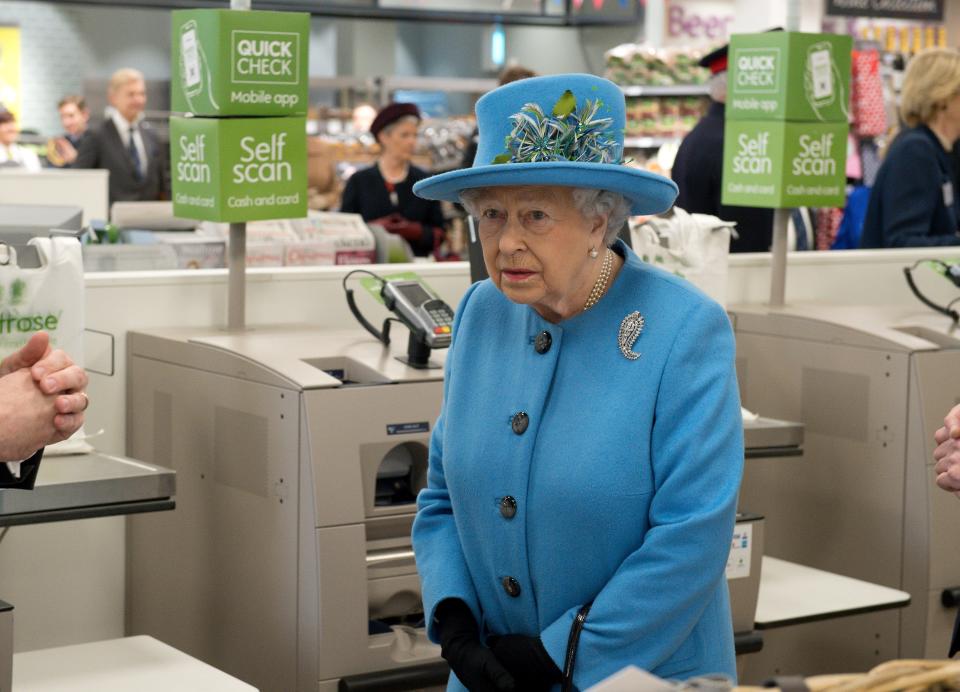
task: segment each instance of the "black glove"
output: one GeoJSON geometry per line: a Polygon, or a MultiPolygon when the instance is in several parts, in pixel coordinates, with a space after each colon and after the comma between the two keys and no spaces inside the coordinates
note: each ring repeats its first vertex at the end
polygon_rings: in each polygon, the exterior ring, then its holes
{"type": "Polygon", "coordinates": [[[515,679],[519,688],[531,692],[548,692],[553,686],[562,682],[563,678],[562,672],[556,665],[545,649],[539,637],[509,634],[509,635],[490,637],[487,642],[497,659],[515,679]]]}
{"type": "Polygon", "coordinates": [[[434,616],[439,636],[442,656],[448,663],[459,680],[472,692],[509,692],[515,689],[514,679],[498,661],[493,652],[482,644],[479,637],[479,627],[469,607],[460,599],[446,599],[437,606],[434,616]]]}

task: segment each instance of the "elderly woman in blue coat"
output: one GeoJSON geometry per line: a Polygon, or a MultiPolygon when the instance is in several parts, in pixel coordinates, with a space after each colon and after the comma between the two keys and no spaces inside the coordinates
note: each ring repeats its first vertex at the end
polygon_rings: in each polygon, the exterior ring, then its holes
{"type": "Polygon", "coordinates": [[[623,165],[624,98],[615,84],[586,74],[525,79],[488,93],[477,104],[480,144],[473,168],[438,175],[416,184],[415,193],[430,199],[461,200],[476,219],[489,279],[471,286],[458,308],[446,370],[442,411],[432,434],[427,488],[420,492],[413,537],[429,634],[452,669],[448,690],[552,690],[567,682],[582,690],[631,664],[668,679],[720,672],[735,678],[735,657],[725,574],[742,466],[742,430],[731,327],[722,308],[687,282],[643,263],[616,235],[628,215],[668,210],[677,192],[671,180],[623,165]]]}

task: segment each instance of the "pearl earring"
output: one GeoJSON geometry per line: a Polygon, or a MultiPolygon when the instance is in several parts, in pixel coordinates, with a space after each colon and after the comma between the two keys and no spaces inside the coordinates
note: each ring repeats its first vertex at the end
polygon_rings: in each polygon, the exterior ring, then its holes
{"type": "Polygon", "coordinates": [[[597,258],[599,254],[596,248],[592,247],[589,253],[589,255],[592,259],[596,259],[597,258]]]}

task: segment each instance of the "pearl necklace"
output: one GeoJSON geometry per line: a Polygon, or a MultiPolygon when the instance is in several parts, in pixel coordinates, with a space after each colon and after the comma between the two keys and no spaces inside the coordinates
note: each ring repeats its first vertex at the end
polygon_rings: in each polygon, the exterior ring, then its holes
{"type": "Polygon", "coordinates": [[[598,278],[592,288],[583,309],[585,311],[589,309],[599,301],[606,291],[613,265],[614,252],[607,247],[598,278]]]}

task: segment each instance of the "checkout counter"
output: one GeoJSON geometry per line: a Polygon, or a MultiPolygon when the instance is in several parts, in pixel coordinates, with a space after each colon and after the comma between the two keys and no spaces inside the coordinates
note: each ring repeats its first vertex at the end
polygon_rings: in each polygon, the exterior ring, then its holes
{"type": "MultiPolygon", "coordinates": [[[[62,456],[48,455],[42,460],[33,490],[7,489],[0,491],[0,526],[5,531],[12,526],[171,510],[175,509],[176,479],[173,470],[113,455],[92,452],[85,454],[62,456]]],[[[74,658],[86,664],[75,666],[75,674],[86,678],[72,677],[75,690],[89,683],[104,691],[115,688],[105,684],[109,676],[117,676],[119,655],[132,645],[127,639],[108,642],[14,654],[14,606],[0,601],[0,690],[43,691],[62,684],[66,662],[74,658]],[[100,675],[95,675],[87,650],[103,651],[100,675]]],[[[197,682],[196,671],[202,664],[157,642],[150,641],[153,646],[163,649],[168,661],[179,666],[179,682],[197,682]]],[[[230,684],[239,683],[220,673],[203,667],[203,674],[230,684]]],[[[142,671],[134,670],[128,674],[127,682],[144,681],[142,671]]],[[[169,674],[169,665],[155,665],[152,672],[169,674]]],[[[241,688],[224,686],[224,692],[241,688]]]]}
{"type": "Polygon", "coordinates": [[[797,620],[795,625],[764,633],[764,650],[747,661],[746,681],[775,674],[824,673],[866,670],[889,658],[945,658],[956,611],[943,605],[941,595],[960,586],[960,553],[957,549],[960,502],[933,485],[933,434],[960,394],[960,332],[952,331],[950,320],[922,307],[796,305],[779,308],[752,306],[729,309],[737,338],[737,367],[744,406],[767,415],[800,421],[805,425],[804,457],[748,461],[741,492],[741,503],[766,516],[765,555],[909,593],[910,607],[879,612],[851,611],[852,616],[827,623],[797,620]]]}
{"type": "MultiPolygon", "coordinates": [[[[430,430],[441,406],[443,370],[409,368],[395,358],[403,354],[402,333],[388,349],[361,330],[336,331],[311,328],[262,328],[236,334],[206,330],[177,329],[128,333],[128,453],[178,471],[177,512],[131,518],[128,530],[128,634],[150,634],[267,692],[399,689],[418,689],[444,684],[448,669],[423,631],[419,584],[410,538],[417,491],[425,484],[430,430]]],[[[752,631],[762,559],[762,519],[744,516],[738,528],[751,526],[746,570],[733,568],[730,580],[738,635],[745,652],[761,644],[752,631]]],[[[744,424],[748,454],[765,458],[800,454],[802,426],[761,419],[744,424]]],[[[446,351],[433,351],[434,360],[441,364],[446,351]]]]}

